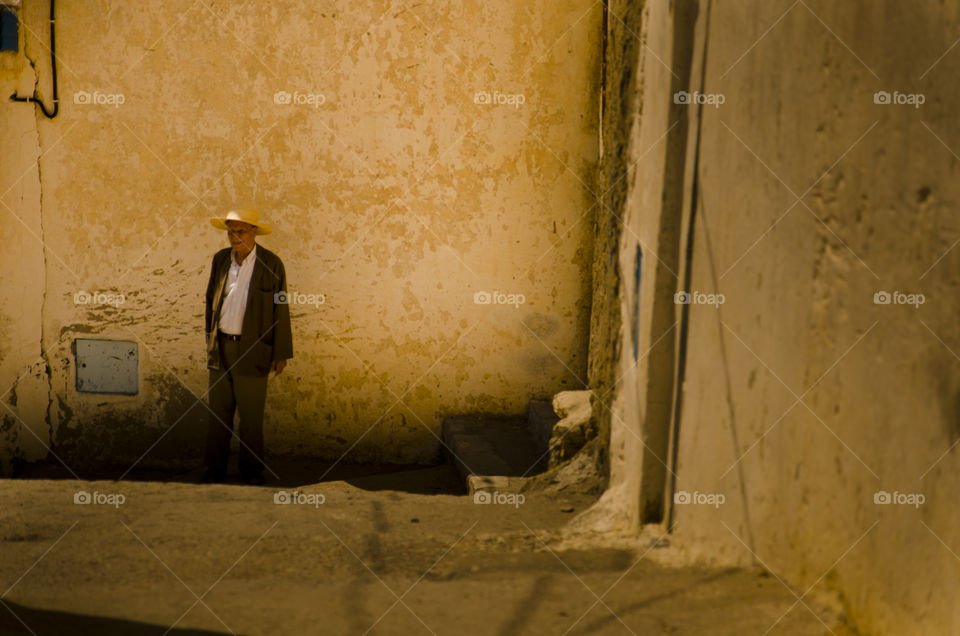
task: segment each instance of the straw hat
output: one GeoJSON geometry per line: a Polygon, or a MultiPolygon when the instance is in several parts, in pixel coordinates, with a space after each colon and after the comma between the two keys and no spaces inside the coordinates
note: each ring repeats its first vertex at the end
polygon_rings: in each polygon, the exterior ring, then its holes
{"type": "Polygon", "coordinates": [[[213,226],[219,229],[227,230],[226,221],[237,221],[246,223],[255,226],[257,235],[264,235],[272,233],[272,228],[267,224],[258,220],[259,212],[254,208],[248,207],[236,208],[229,211],[226,216],[211,218],[210,221],[213,226]]]}

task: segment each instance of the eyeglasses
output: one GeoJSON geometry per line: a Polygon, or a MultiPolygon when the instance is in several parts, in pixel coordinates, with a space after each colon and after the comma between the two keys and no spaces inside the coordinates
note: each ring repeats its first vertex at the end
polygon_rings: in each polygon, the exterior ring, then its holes
{"type": "Polygon", "coordinates": [[[227,230],[228,234],[231,234],[239,236],[243,236],[255,233],[255,229],[231,229],[228,225],[227,230]]]}

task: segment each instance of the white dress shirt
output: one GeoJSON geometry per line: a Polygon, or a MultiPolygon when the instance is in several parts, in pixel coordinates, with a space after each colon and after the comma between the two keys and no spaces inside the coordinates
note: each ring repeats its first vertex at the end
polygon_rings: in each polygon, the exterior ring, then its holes
{"type": "Polygon", "coordinates": [[[223,301],[219,323],[219,329],[227,334],[240,335],[246,306],[250,281],[256,259],[256,245],[245,258],[242,264],[237,264],[235,251],[231,250],[231,262],[225,287],[225,296],[223,301]]]}

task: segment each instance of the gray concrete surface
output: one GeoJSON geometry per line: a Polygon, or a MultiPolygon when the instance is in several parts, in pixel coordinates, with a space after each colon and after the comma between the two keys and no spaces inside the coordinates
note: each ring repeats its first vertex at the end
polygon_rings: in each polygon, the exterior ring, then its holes
{"type": "Polygon", "coordinates": [[[585,496],[553,497],[530,495],[519,506],[505,503],[474,504],[473,497],[362,490],[343,482],[301,487],[298,498],[324,497],[323,503],[275,504],[274,488],[176,483],[51,480],[6,480],[0,484],[0,627],[2,634],[159,634],[171,626],[170,634],[365,634],[706,634],[798,634],[844,633],[837,621],[813,605],[808,611],[781,582],[754,569],[666,568],[652,563],[653,550],[594,547],[560,550],[556,542],[561,526],[593,500],[585,496]],[[103,498],[123,494],[123,504],[74,504],[79,489],[103,498]]]}

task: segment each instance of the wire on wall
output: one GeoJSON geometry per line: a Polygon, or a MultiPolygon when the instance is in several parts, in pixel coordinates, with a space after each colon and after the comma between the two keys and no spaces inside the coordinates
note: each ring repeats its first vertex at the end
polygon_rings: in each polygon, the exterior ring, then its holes
{"type": "Polygon", "coordinates": [[[50,43],[53,95],[53,107],[52,111],[48,111],[46,106],[42,100],[38,98],[36,88],[33,95],[29,97],[20,97],[15,93],[9,98],[13,101],[22,102],[32,102],[38,104],[44,115],[49,119],[53,119],[57,115],[59,108],[58,88],[57,83],[55,33],[55,0],[50,0],[50,12],[49,16],[50,28],[50,43]]]}

